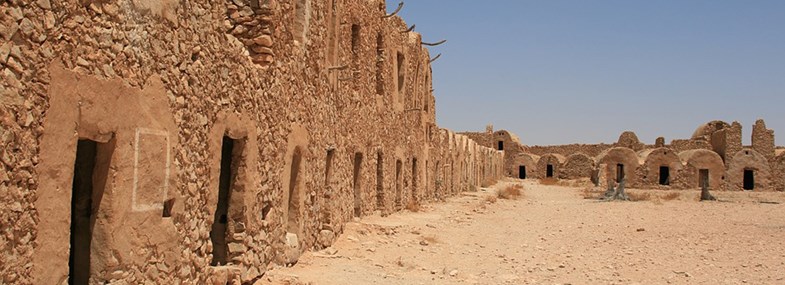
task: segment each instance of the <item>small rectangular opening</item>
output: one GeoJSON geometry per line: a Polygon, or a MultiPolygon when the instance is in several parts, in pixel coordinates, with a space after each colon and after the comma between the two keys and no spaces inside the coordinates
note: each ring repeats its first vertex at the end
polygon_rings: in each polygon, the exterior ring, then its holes
{"type": "Polygon", "coordinates": [[[502,141],[498,141],[497,148],[499,150],[504,150],[504,142],[502,141]]]}
{"type": "Polygon", "coordinates": [[[172,209],[174,205],[175,200],[176,199],[172,198],[165,201],[164,202],[163,207],[164,205],[163,210],[162,217],[166,218],[170,218],[172,215],[172,209]]]}
{"type": "Polygon", "coordinates": [[[225,135],[222,141],[218,196],[218,200],[215,212],[214,219],[210,235],[213,246],[213,258],[211,262],[211,266],[223,265],[227,264],[228,251],[227,240],[228,219],[230,192],[232,185],[233,178],[232,163],[233,153],[235,141],[225,135]]]}
{"type": "Polygon", "coordinates": [[[546,177],[548,178],[552,178],[553,176],[553,165],[549,164],[548,164],[546,168],[546,177]]]}
{"type": "Polygon", "coordinates": [[[708,188],[709,186],[709,170],[707,169],[700,169],[699,172],[699,176],[698,185],[701,189],[705,187],[708,188]]]}
{"type": "Polygon", "coordinates": [[[378,33],[376,41],[376,57],[377,55],[376,64],[376,73],[375,77],[376,83],[376,93],[379,95],[384,95],[384,84],[383,80],[384,62],[384,53],[383,38],[382,33],[378,33]]]}
{"type": "Polygon", "coordinates": [[[397,52],[396,68],[397,72],[397,84],[398,94],[401,95],[403,94],[405,81],[405,69],[404,62],[405,64],[405,59],[404,55],[400,52],[397,52]]]}
{"type": "Polygon", "coordinates": [[[754,171],[750,169],[745,169],[744,171],[743,184],[743,189],[746,190],[754,190],[754,183],[755,185],[754,178],[754,171]]]}
{"type": "Polygon", "coordinates": [[[353,180],[354,206],[354,217],[360,217],[362,213],[362,208],[361,187],[360,183],[361,175],[361,170],[363,157],[362,153],[357,152],[359,153],[355,153],[354,160],[353,180]]]}
{"type": "Polygon", "coordinates": [[[519,179],[526,179],[526,167],[522,165],[520,166],[519,167],[519,179]]]}
{"type": "Polygon", "coordinates": [[[669,185],[670,183],[670,174],[669,167],[665,166],[660,166],[659,171],[659,184],[662,185],[669,185]]]}
{"type": "Polygon", "coordinates": [[[616,171],[616,181],[620,183],[625,177],[624,169],[624,165],[622,164],[617,164],[616,171]]]}
{"type": "Polygon", "coordinates": [[[95,222],[97,212],[101,202],[108,175],[109,167],[114,146],[114,139],[108,143],[100,143],[90,140],[78,140],[74,168],[72,187],[70,225],[69,274],[68,285],[85,285],[89,283],[90,275],[92,236],[93,231],[92,226],[95,222]]]}
{"type": "Polygon", "coordinates": [[[351,50],[353,57],[353,63],[356,63],[356,61],[358,57],[358,51],[360,43],[360,25],[356,24],[353,24],[351,28],[351,50]]]}

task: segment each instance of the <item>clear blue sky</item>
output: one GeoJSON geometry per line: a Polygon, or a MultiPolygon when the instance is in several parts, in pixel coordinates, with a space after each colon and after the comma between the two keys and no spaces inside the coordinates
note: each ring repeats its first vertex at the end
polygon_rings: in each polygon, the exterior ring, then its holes
{"type": "MultiPolygon", "coordinates": [[[[752,125],[757,118],[763,118],[776,135],[785,136],[785,1],[717,1],[713,0],[667,1],[618,0],[614,1],[534,1],[512,0],[475,1],[463,0],[408,0],[400,15],[430,42],[447,39],[448,43],[431,49],[431,55],[444,54],[433,66],[438,125],[457,131],[482,131],[489,122],[497,129],[507,129],[519,135],[525,145],[614,142],[623,130],[634,130],[645,143],[653,143],[656,137],[664,136],[667,142],[675,138],[688,138],[697,126],[711,120],[740,121],[744,128],[744,143],[748,144],[752,125]]],[[[393,11],[399,1],[387,0],[388,11],[393,11]]],[[[783,145],[784,137],[777,140],[777,145],[783,145]]]]}

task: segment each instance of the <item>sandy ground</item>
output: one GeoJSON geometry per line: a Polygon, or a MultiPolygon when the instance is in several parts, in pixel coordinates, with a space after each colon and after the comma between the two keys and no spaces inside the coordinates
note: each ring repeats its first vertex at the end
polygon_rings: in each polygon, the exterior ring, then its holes
{"type": "MultiPolygon", "coordinates": [[[[650,201],[626,202],[602,202],[583,198],[582,188],[538,185],[531,181],[510,180],[479,192],[465,193],[446,202],[426,205],[418,212],[407,211],[386,217],[370,216],[349,225],[332,248],[318,252],[306,253],[294,267],[272,269],[258,284],[639,284],[785,284],[785,205],[770,202],[785,202],[785,193],[769,193],[713,192],[722,202],[696,202],[699,191],[680,191],[675,201],[654,198],[650,201]],[[525,195],[517,200],[500,200],[492,202],[496,189],[513,183],[523,183],[525,195]]],[[[655,196],[666,192],[654,190],[638,190],[655,196]]]]}

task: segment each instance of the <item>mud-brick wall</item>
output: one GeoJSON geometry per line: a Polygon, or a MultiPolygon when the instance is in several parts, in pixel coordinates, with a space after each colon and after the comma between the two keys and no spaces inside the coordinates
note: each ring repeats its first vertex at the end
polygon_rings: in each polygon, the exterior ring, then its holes
{"type": "Polygon", "coordinates": [[[417,33],[400,33],[408,27],[399,17],[382,17],[386,12],[382,1],[339,0],[255,1],[38,1],[5,1],[0,4],[0,127],[2,169],[0,173],[0,215],[2,219],[0,279],[5,284],[61,284],[68,275],[70,204],[78,140],[90,140],[99,143],[97,181],[91,202],[95,226],[90,253],[93,266],[90,273],[95,282],[225,284],[227,280],[253,281],[271,264],[293,262],[302,251],[328,246],[352,216],[395,211],[407,203],[451,195],[480,181],[469,170],[483,160],[502,161],[499,152],[470,150],[468,142],[453,135],[438,143],[434,142],[435,102],[431,89],[430,56],[417,33]],[[231,189],[227,204],[227,266],[210,266],[216,245],[211,239],[219,197],[222,158],[230,157],[231,189]],[[431,190],[430,170],[435,161],[450,161],[449,186],[431,190]],[[226,141],[232,141],[235,147],[222,156],[226,141]]]}

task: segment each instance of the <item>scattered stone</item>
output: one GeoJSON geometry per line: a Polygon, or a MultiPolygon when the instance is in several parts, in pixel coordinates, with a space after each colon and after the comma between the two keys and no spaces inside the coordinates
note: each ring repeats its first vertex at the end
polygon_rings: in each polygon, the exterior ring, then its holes
{"type": "Polygon", "coordinates": [[[323,252],[328,255],[333,255],[337,254],[338,250],[332,247],[329,247],[325,249],[324,248],[323,252]]]}

